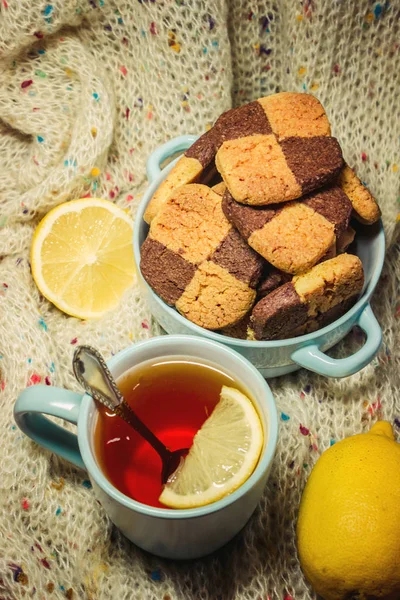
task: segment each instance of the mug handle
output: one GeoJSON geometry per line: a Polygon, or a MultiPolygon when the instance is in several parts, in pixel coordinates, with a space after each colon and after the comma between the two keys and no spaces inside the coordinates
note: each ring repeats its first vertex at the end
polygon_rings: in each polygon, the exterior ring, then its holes
{"type": "Polygon", "coordinates": [[[184,135],[172,139],[157,148],[150,156],[146,165],[146,171],[149,182],[152,183],[161,172],[161,164],[168,158],[177,152],[187,150],[196,140],[199,136],[191,135],[184,135]]]}
{"type": "Polygon", "coordinates": [[[24,433],[41,446],[55,453],[80,468],[86,469],[80,453],[77,436],[52,422],[44,416],[46,414],[60,418],[77,425],[80,406],[83,395],[65,389],[49,386],[37,385],[25,389],[18,398],[14,407],[14,418],[18,426],[24,433]]]}
{"type": "Polygon", "coordinates": [[[382,340],[382,331],[369,303],[368,303],[356,320],[355,325],[359,325],[365,333],[367,337],[365,344],[354,354],[348,357],[341,359],[335,359],[328,356],[320,350],[318,344],[311,344],[299,348],[292,353],[291,359],[302,367],[324,376],[341,378],[349,376],[359,371],[367,365],[376,355],[380,347],[382,340]]]}

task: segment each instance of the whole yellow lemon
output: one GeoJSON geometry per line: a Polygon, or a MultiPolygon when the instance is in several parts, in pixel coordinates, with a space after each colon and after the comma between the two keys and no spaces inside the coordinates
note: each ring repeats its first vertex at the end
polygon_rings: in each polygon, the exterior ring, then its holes
{"type": "Polygon", "coordinates": [[[393,600],[400,598],[400,444],[395,442],[391,425],[385,421],[378,421],[367,434],[358,434],[338,442],[322,454],[311,473],[302,496],[297,525],[297,538],[299,558],[305,575],[316,591],[326,600],[369,600],[373,598],[383,598],[393,600]]]}

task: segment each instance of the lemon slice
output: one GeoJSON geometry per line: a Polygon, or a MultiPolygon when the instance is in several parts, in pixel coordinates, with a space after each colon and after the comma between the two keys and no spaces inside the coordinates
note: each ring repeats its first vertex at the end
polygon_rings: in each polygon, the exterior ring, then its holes
{"type": "Polygon", "coordinates": [[[41,293],[62,311],[68,314],[82,319],[97,318],[101,316],[107,311],[116,307],[125,291],[133,284],[135,270],[132,243],[132,220],[123,210],[111,202],[95,198],[87,198],[66,202],[52,209],[40,222],[33,237],[30,256],[33,278],[41,293]]]}
{"type": "Polygon", "coordinates": [[[235,388],[223,386],[218,403],[209,417],[195,436],[187,457],[165,486],[159,499],[160,503],[173,508],[194,508],[214,502],[233,492],[247,480],[254,470],[259,459],[263,443],[263,430],[258,414],[249,398],[235,388]]]}

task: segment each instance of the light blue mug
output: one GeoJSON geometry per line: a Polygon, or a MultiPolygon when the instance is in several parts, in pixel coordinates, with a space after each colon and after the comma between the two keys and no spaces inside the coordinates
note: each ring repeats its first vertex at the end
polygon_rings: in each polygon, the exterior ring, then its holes
{"type": "Polygon", "coordinates": [[[128,497],[115,488],[101,471],[94,452],[94,431],[97,415],[96,405],[90,396],[48,386],[33,386],[24,390],[17,400],[14,411],[15,421],[22,431],[38,443],[76,465],[87,470],[96,495],[110,518],[126,537],[142,548],[156,555],[174,559],[188,559],[201,557],[218,549],[238,533],[249,519],[261,497],[269,474],[277,443],[278,422],[275,404],[270,388],[257,370],[247,359],[225,346],[213,341],[185,335],[158,336],[133,345],[111,358],[107,363],[114,377],[118,378],[129,369],[145,361],[173,355],[177,355],[213,363],[223,371],[230,373],[250,394],[260,415],[264,432],[264,445],[258,465],[248,480],[236,491],[215,503],[195,509],[177,510],[152,507],[138,502],[128,497]],[[45,414],[61,418],[78,425],[77,436],[48,420],[45,414]]]}

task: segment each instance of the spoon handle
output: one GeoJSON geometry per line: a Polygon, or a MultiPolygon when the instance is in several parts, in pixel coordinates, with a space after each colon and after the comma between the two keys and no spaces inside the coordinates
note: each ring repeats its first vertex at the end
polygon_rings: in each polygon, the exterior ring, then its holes
{"type": "Polygon", "coordinates": [[[114,409],[115,413],[130,424],[157,452],[160,456],[162,460],[169,458],[170,452],[167,448],[152,432],[135,413],[125,400],[114,409]]]}
{"type": "Polygon", "coordinates": [[[76,378],[88,394],[90,394],[95,401],[99,402],[126,421],[155,449],[160,456],[163,462],[170,458],[171,453],[167,448],[151,431],[141,420],[135,413],[123,397],[104,359],[98,350],[90,346],[83,345],[76,348],[73,359],[73,368],[76,378]]]}

